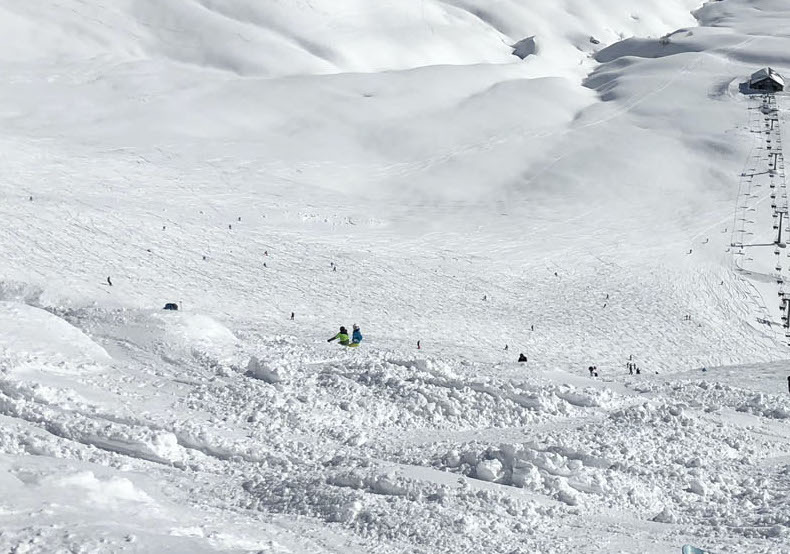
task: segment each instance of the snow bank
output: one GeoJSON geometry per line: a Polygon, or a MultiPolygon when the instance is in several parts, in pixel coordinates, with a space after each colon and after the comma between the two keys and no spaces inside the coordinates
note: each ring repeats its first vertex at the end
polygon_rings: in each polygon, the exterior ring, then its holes
{"type": "Polygon", "coordinates": [[[181,312],[163,312],[152,314],[152,320],[161,333],[160,339],[166,348],[171,348],[175,351],[185,351],[190,352],[198,358],[203,357],[219,363],[230,363],[235,357],[237,351],[238,341],[234,334],[225,326],[208,316],[196,314],[189,314],[181,312]]]}
{"type": "Polygon", "coordinates": [[[178,311],[152,310],[126,310],[107,312],[83,310],[79,316],[86,324],[99,327],[116,340],[127,342],[145,350],[155,352],[164,359],[178,364],[186,360],[197,360],[209,367],[227,366],[233,364],[241,364],[239,342],[231,330],[211,317],[204,315],[178,311]]]}
{"type": "Polygon", "coordinates": [[[94,371],[111,362],[111,358],[103,348],[90,339],[87,335],[64,320],[44,310],[19,303],[0,301],[0,365],[6,370],[16,371],[28,368],[60,373],[79,373],[87,371],[94,371]]]}
{"type": "Polygon", "coordinates": [[[115,505],[121,502],[135,502],[153,504],[153,499],[143,491],[138,489],[129,479],[116,476],[104,479],[97,478],[92,471],[83,471],[75,473],[45,476],[37,481],[37,485],[43,489],[57,488],[66,491],[71,495],[82,496],[89,502],[101,508],[115,505]]]}

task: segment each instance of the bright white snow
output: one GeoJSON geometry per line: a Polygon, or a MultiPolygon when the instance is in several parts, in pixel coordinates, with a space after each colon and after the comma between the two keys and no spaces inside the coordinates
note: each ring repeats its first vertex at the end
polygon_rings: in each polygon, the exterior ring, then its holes
{"type": "Polygon", "coordinates": [[[685,542],[722,552],[790,552],[790,371],[779,303],[787,273],[786,249],[772,246],[787,199],[783,160],[773,161],[788,128],[786,94],[769,101],[741,94],[740,85],[764,65],[790,75],[789,9],[781,0],[627,2],[432,0],[385,2],[206,0],[61,1],[57,5],[0,0],[0,149],[0,422],[0,550],[14,552],[489,552],[678,553],[685,542]],[[356,350],[325,341],[356,321],[366,338],[356,350]],[[628,375],[629,356],[642,373],[628,375]]]}

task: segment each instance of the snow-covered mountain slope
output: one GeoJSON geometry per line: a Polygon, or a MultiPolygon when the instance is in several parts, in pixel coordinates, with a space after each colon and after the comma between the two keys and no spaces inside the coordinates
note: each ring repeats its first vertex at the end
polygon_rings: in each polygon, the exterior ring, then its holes
{"type": "Polygon", "coordinates": [[[326,0],[262,3],[249,0],[198,0],[190,3],[178,0],[132,0],[85,2],[67,0],[55,6],[7,2],[2,8],[2,34],[13,39],[1,55],[8,61],[78,61],[98,57],[118,60],[171,59],[197,66],[251,76],[275,76],[397,70],[444,64],[516,63],[512,46],[523,41],[521,56],[535,54],[535,64],[552,76],[559,70],[571,72],[599,44],[608,44],[629,36],[658,36],[669,30],[694,23],[689,11],[699,5],[693,0],[673,0],[654,6],[634,6],[623,0],[612,0],[594,5],[576,0],[554,2],[500,0],[494,3],[477,0],[415,0],[371,3],[360,0],[346,0],[340,4],[326,0]]]}
{"type": "Polygon", "coordinates": [[[0,484],[0,548],[11,551],[264,552],[676,552],[688,541],[715,551],[789,552],[787,345],[776,300],[787,265],[784,251],[730,246],[773,239],[770,204],[786,202],[785,187],[770,189],[769,160],[786,126],[786,97],[778,94],[776,112],[739,93],[739,84],[764,64],[790,75],[786,5],[772,0],[671,1],[635,6],[624,1],[287,2],[152,0],[41,3],[0,0],[0,35],[10,38],[0,53],[0,216],[0,484]],[[366,337],[359,349],[345,349],[325,340],[356,320],[366,337]],[[637,376],[623,369],[630,356],[641,367],[637,376]],[[166,302],[179,302],[179,313],[160,311],[166,302]]]}

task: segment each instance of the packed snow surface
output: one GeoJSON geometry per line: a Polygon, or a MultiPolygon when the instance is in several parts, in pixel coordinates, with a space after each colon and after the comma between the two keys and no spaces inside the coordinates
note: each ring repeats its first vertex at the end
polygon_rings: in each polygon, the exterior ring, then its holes
{"type": "Polygon", "coordinates": [[[780,0],[629,2],[625,0],[415,0],[391,1],[115,0],[40,2],[0,1],[0,195],[0,552],[533,553],[678,553],[687,542],[716,552],[790,553],[790,369],[781,302],[786,291],[788,218],[782,142],[787,128],[787,95],[744,94],[749,75],[764,66],[790,75],[790,7],[780,0]],[[352,349],[326,340],[357,322],[365,339],[352,349]]]}

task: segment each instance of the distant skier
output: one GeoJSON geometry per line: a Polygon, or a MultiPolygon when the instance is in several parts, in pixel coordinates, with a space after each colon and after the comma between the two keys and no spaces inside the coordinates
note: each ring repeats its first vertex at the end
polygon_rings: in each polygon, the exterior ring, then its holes
{"type": "Polygon", "coordinates": [[[359,344],[363,339],[363,337],[359,327],[356,323],[353,326],[352,341],[349,346],[355,347],[359,346],[359,344]]]}
{"type": "Polygon", "coordinates": [[[110,276],[107,277],[107,282],[109,286],[113,286],[110,276]]]}
{"type": "Polygon", "coordinates": [[[487,295],[484,295],[482,299],[484,301],[488,300],[487,299],[487,295]]]}
{"type": "Polygon", "coordinates": [[[507,343],[504,348],[505,351],[508,351],[509,349],[509,347],[507,343]]]}
{"type": "Polygon", "coordinates": [[[421,349],[421,342],[419,339],[417,342],[417,349],[421,349]]]}
{"type": "Polygon", "coordinates": [[[290,320],[293,321],[294,321],[295,317],[295,313],[293,312],[291,312],[290,320]]]}
{"type": "Polygon", "coordinates": [[[641,369],[637,366],[635,366],[635,370],[637,375],[640,375],[641,373],[641,369]]]}
{"type": "Polygon", "coordinates": [[[528,362],[528,360],[526,356],[522,353],[520,353],[518,360],[519,363],[524,363],[528,362]]]}
{"type": "Polygon", "coordinates": [[[337,339],[340,345],[349,346],[349,338],[347,330],[344,326],[340,326],[339,333],[326,341],[331,342],[337,339]]]}
{"type": "Polygon", "coordinates": [[[531,331],[534,331],[534,325],[535,324],[531,325],[531,331]]]}
{"type": "Polygon", "coordinates": [[[688,249],[690,250],[687,252],[687,256],[688,255],[692,254],[693,250],[692,249],[688,249]]]}
{"type": "Polygon", "coordinates": [[[627,366],[629,370],[629,375],[633,375],[634,373],[634,364],[630,363],[627,363],[627,366]]]}
{"type": "Polygon", "coordinates": [[[589,372],[591,377],[595,376],[594,375],[594,368],[593,366],[589,366],[588,369],[589,372]]]}

